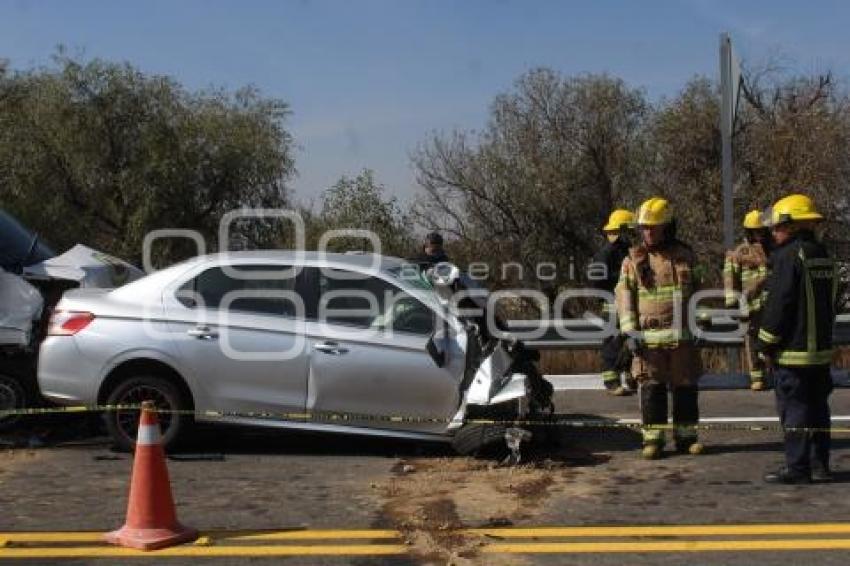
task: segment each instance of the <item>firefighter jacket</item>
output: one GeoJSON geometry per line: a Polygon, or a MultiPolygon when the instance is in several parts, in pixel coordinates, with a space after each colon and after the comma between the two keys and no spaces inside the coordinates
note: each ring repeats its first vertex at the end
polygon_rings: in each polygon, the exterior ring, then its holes
{"type": "Polygon", "coordinates": [[[619,279],[621,267],[623,260],[629,253],[629,243],[624,238],[620,237],[612,243],[608,243],[595,254],[592,260],[592,265],[593,269],[589,271],[591,285],[596,289],[605,290],[613,293],[619,279]]]}
{"type": "MultiPolygon", "coordinates": [[[[595,254],[588,270],[588,277],[591,285],[596,289],[602,290],[613,293],[619,279],[622,262],[629,252],[629,244],[624,238],[620,237],[612,243],[608,243],[595,254]]],[[[615,310],[613,301],[606,300],[603,304],[603,312],[612,314],[615,310]]]]}
{"type": "Polygon", "coordinates": [[[762,244],[745,242],[741,244],[734,250],[727,253],[723,270],[723,274],[726,308],[732,308],[738,304],[738,294],[743,294],[748,313],[752,314],[757,313],[763,308],[766,297],[766,286],[768,271],[767,267],[768,259],[762,244]]]}
{"type": "Polygon", "coordinates": [[[692,249],[678,239],[658,249],[649,250],[643,245],[631,248],[627,257],[623,260],[619,279],[616,289],[616,301],[621,331],[626,332],[640,331],[645,346],[649,348],[673,348],[691,340],[688,318],[687,305],[696,287],[693,271],[695,259],[692,249]]]}
{"type": "Polygon", "coordinates": [[[833,259],[829,257],[825,248],[810,231],[800,231],[790,240],[775,250],[770,258],[770,273],[767,289],[767,300],[762,312],[761,325],[758,335],[759,349],[774,358],[777,364],[787,366],[810,366],[829,365],[832,357],[832,337],[838,286],[837,270],[833,259]]]}

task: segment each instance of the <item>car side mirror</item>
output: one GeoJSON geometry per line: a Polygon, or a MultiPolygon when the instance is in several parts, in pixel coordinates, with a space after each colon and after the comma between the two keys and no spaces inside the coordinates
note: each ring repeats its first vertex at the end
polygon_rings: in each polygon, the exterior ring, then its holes
{"type": "Polygon", "coordinates": [[[454,292],[454,287],[460,276],[460,272],[458,268],[449,262],[442,262],[432,267],[428,272],[428,277],[434,287],[436,293],[442,303],[448,305],[454,292]]]}
{"type": "Polygon", "coordinates": [[[436,365],[441,368],[445,366],[446,362],[446,355],[445,351],[441,351],[436,344],[433,334],[428,340],[426,347],[428,353],[432,358],[436,365]]]}

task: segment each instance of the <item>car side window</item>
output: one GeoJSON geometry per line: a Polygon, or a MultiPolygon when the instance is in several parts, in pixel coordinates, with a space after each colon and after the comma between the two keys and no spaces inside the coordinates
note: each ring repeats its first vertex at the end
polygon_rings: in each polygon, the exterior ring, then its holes
{"type": "Polygon", "coordinates": [[[432,310],[410,294],[382,279],[337,269],[323,269],[318,276],[319,296],[318,318],[330,323],[343,324],[366,328],[385,329],[427,335],[432,333],[435,325],[435,316],[432,310]]]}
{"type": "Polygon", "coordinates": [[[176,299],[188,308],[229,309],[229,311],[271,315],[296,316],[296,302],[293,295],[298,277],[296,270],[288,266],[274,265],[239,265],[224,269],[220,267],[209,268],[181,286],[176,293],[176,299]],[[280,277],[258,279],[252,278],[251,272],[280,272],[280,277]]]}

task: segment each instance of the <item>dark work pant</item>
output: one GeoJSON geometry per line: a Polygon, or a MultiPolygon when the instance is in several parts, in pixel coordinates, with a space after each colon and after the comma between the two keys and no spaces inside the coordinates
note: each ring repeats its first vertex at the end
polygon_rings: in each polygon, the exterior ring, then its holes
{"type": "Polygon", "coordinates": [[[830,433],[831,420],[828,399],[833,387],[829,366],[794,367],[778,366],[773,373],[779,418],[784,430],[784,439],[787,468],[792,472],[808,475],[813,465],[829,469],[830,433]]]}
{"type": "Polygon", "coordinates": [[[620,372],[628,370],[631,365],[631,358],[624,346],[625,336],[617,333],[616,335],[605,338],[601,348],[602,374],[603,380],[608,386],[612,385],[616,386],[620,385],[620,372]]]}
{"type": "MultiPolygon", "coordinates": [[[[698,393],[697,387],[691,386],[669,386],[672,403],[672,419],[674,426],[674,436],[677,441],[687,442],[696,440],[696,426],[699,420],[698,393]]],[[[665,425],[668,421],[668,384],[651,381],[642,384],[640,399],[642,423],[646,425],[665,425]]],[[[661,442],[662,435],[644,435],[646,442],[661,442]]]]}

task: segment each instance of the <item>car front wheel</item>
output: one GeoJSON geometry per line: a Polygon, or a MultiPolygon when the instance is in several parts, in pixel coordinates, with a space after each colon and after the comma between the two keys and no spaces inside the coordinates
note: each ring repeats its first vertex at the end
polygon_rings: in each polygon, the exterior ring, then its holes
{"type": "Polygon", "coordinates": [[[508,426],[503,424],[486,424],[470,423],[462,426],[455,434],[452,440],[452,447],[460,455],[494,459],[501,459],[508,455],[508,451],[505,436],[508,426]]]}
{"type": "MultiPolygon", "coordinates": [[[[137,375],[125,379],[118,383],[107,398],[107,404],[111,406],[141,405],[143,401],[152,401],[158,410],[157,416],[161,432],[161,441],[165,450],[174,449],[178,442],[185,437],[193,421],[191,414],[177,411],[186,411],[191,408],[176,385],[167,379],[152,375],[137,375]]],[[[139,425],[140,413],[139,409],[109,409],[105,414],[106,426],[116,449],[128,452],[134,449],[139,425]]]]}

